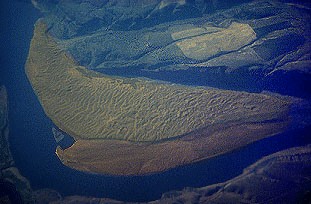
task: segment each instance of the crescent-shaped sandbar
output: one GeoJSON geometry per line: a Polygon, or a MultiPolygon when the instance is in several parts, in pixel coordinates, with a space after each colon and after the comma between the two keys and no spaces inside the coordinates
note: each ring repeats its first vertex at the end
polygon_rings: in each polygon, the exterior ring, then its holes
{"type": "Polygon", "coordinates": [[[26,73],[48,117],[59,127],[64,131],[73,136],[76,142],[73,146],[65,150],[57,150],[58,155],[65,164],[77,169],[99,173],[118,174],[143,174],[161,171],[180,165],[189,163],[229,151],[264,137],[280,132],[285,127],[290,102],[285,98],[264,94],[260,94],[178,85],[140,79],[134,79],[108,76],[89,70],[77,64],[70,55],[61,49],[52,37],[48,33],[45,24],[40,21],[36,25],[26,65],[26,73]],[[110,156],[115,157],[108,162],[110,156]],[[135,154],[135,157],[131,157],[131,153],[135,154]],[[238,128],[245,129],[239,132],[238,128]],[[179,155],[173,158],[174,154],[179,155]],[[231,133],[229,128],[233,128],[231,133]],[[214,151],[215,146],[218,150],[214,151]]]}

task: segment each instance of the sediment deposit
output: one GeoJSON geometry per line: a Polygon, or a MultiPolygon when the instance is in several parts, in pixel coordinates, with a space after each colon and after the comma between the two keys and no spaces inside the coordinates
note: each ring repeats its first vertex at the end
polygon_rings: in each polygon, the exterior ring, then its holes
{"type": "Polygon", "coordinates": [[[57,126],[74,137],[76,142],[70,149],[62,151],[58,150],[58,154],[63,162],[67,165],[81,170],[112,174],[143,174],[161,171],[226,152],[264,137],[275,134],[283,130],[287,122],[287,112],[291,102],[285,98],[264,94],[258,94],[178,85],[146,80],[106,76],[90,70],[78,65],[69,54],[62,50],[47,32],[44,24],[41,21],[37,23],[31,45],[26,67],[28,77],[46,113],[57,126]],[[113,158],[117,148],[120,154],[108,169],[106,163],[110,153],[113,158]],[[180,151],[177,157],[171,157],[167,160],[163,160],[169,152],[177,154],[178,150],[190,149],[187,151],[180,151]],[[228,133],[228,128],[237,128],[247,129],[251,131],[232,131],[237,134],[228,133]],[[228,136],[232,136],[228,142],[217,144],[217,136],[221,142],[228,136]],[[131,158],[123,155],[136,153],[135,163],[131,158]],[[116,149],[106,152],[107,145],[114,145],[116,149]],[[155,152],[159,152],[158,159],[154,162],[149,160],[155,156],[155,152]],[[94,149],[98,150],[102,157],[93,156],[94,149]],[[128,171],[118,169],[121,161],[124,164],[122,168],[128,171]],[[214,145],[218,151],[208,148],[214,145]],[[252,130],[258,128],[258,133],[252,130]],[[189,136],[193,141],[187,141],[189,136]],[[147,167],[150,162],[152,167],[147,167]],[[100,159],[106,157],[105,161],[100,159]],[[184,139],[173,141],[180,138],[184,139]]]}
{"type": "Polygon", "coordinates": [[[103,173],[121,175],[140,175],[149,174],[155,172],[161,172],[179,166],[210,158],[233,150],[248,144],[254,141],[273,135],[286,129],[287,122],[275,122],[266,124],[254,123],[230,124],[216,125],[184,136],[173,140],[150,144],[142,143],[135,143],[126,141],[108,140],[79,140],[69,148],[64,150],[57,148],[56,152],[61,161],[66,165],[79,170],[87,172],[103,173]]]}
{"type": "Polygon", "coordinates": [[[52,38],[45,33],[45,26],[38,22],[32,42],[26,67],[28,76],[48,116],[60,127],[65,131],[71,134],[77,139],[112,139],[143,142],[148,141],[156,141],[183,135],[192,131],[215,124],[235,121],[254,122],[274,119],[287,110],[289,102],[280,98],[263,94],[259,94],[193,87],[162,83],[144,80],[110,77],[96,73],[76,64],[71,57],[59,48],[52,38]]]}

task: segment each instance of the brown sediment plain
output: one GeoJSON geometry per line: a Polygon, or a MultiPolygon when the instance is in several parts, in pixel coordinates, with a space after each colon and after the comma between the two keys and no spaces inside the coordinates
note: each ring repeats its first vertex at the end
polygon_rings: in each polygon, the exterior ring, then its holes
{"type": "Polygon", "coordinates": [[[160,172],[185,164],[187,164],[210,158],[235,149],[248,144],[254,141],[278,133],[275,131],[280,131],[286,127],[286,122],[276,122],[263,125],[258,123],[230,124],[231,125],[218,125],[169,141],[150,144],[127,142],[129,141],[101,140],[78,140],[74,145],[64,151],[58,146],[56,153],[62,162],[66,165],[82,171],[97,173],[110,173],[118,175],[141,175],[148,174],[152,172],[160,172]]]}
{"type": "Polygon", "coordinates": [[[181,165],[196,161],[229,151],[270,135],[276,134],[284,129],[287,123],[287,112],[291,103],[286,99],[265,94],[259,94],[184,86],[157,82],[140,79],[130,79],[107,76],[88,70],[84,67],[77,65],[70,55],[62,50],[48,33],[46,27],[42,22],[37,22],[35,29],[26,66],[26,73],[46,113],[58,127],[74,137],[76,141],[73,146],[65,150],[57,149],[57,153],[64,164],[77,169],[92,172],[112,174],[144,174],[166,170],[181,165]],[[266,122],[272,120],[280,122],[266,122]]]}

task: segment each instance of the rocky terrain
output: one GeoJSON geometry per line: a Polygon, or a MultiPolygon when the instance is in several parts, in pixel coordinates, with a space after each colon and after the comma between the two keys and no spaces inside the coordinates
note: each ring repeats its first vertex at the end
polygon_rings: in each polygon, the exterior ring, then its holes
{"type": "MultiPolygon", "coordinates": [[[[163,194],[161,199],[147,203],[149,204],[176,203],[310,203],[310,195],[311,183],[310,179],[311,163],[311,145],[284,150],[263,158],[254,164],[244,169],[242,174],[226,182],[200,188],[186,188],[182,191],[176,191],[163,194]]],[[[35,192],[38,203],[43,203],[49,201],[52,203],[103,203],[126,203],[124,202],[109,199],[84,197],[80,196],[61,197],[57,192],[50,190],[44,190],[35,192]]]]}
{"type": "Polygon", "coordinates": [[[26,66],[26,72],[48,116],[59,126],[78,139],[115,139],[131,141],[154,141],[179,136],[210,125],[234,121],[255,122],[275,119],[280,115],[285,114],[290,103],[288,99],[280,97],[270,96],[266,94],[255,94],[197,87],[183,86],[171,84],[159,83],[151,80],[119,78],[102,75],[78,65],[65,53],[55,43],[45,32],[45,25],[39,22],[36,27],[34,36],[31,45],[28,60],[26,66]]]}
{"type": "Polygon", "coordinates": [[[138,175],[159,172],[219,155],[261,139],[284,131],[290,122],[289,112],[292,105],[296,106],[299,100],[262,91],[271,91],[287,95],[309,98],[310,72],[310,5],[306,3],[294,3],[283,1],[247,1],[225,4],[221,1],[152,0],[136,1],[53,1],[34,0],[33,4],[45,15],[36,25],[26,66],[26,73],[46,113],[59,128],[74,137],[76,141],[72,146],[66,149],[57,148],[56,153],[64,165],[83,171],[108,174],[127,175],[138,175]]]}
{"type": "MultiPolygon", "coordinates": [[[[296,4],[280,2],[256,1],[244,3],[228,4],[225,9],[219,1],[179,1],[151,0],[147,1],[107,1],[100,3],[96,1],[33,1],[34,5],[43,12],[44,18],[37,22],[32,41],[26,66],[26,73],[46,113],[58,127],[73,137],[76,141],[70,148],[63,150],[59,148],[55,151],[63,163],[73,168],[89,172],[124,175],[154,173],[222,154],[261,139],[284,131],[289,122],[289,111],[292,104],[299,102],[290,98],[264,93],[257,94],[244,92],[252,92],[282,88],[288,95],[306,96],[298,93],[307,94],[309,81],[310,43],[309,8],[307,4],[296,4]],[[154,79],[163,79],[173,83],[181,77],[190,79],[181,80],[183,84],[191,82],[191,86],[151,80],[142,77],[147,76],[154,79]],[[244,90],[232,91],[202,87],[213,80],[217,81],[217,88],[244,90]]],[[[283,94],[282,90],[272,90],[283,94]]]]}
{"type": "Polygon", "coordinates": [[[29,203],[33,201],[32,195],[32,191],[28,180],[20,174],[19,170],[15,166],[14,161],[11,154],[9,145],[8,140],[9,131],[8,114],[8,110],[7,95],[6,90],[4,86],[0,86],[0,147],[0,203],[29,203]]]}
{"type": "MultiPolygon", "coordinates": [[[[229,1],[221,0],[32,0],[33,5],[41,11],[44,17],[36,23],[26,66],[27,76],[46,114],[58,127],[53,130],[56,141],[61,138],[56,131],[69,133],[76,141],[71,147],[64,149],[57,147],[56,153],[63,164],[77,170],[95,173],[126,175],[140,175],[165,171],[172,168],[224,154],[259,140],[275,135],[295,126],[303,127],[309,124],[310,115],[308,111],[311,92],[310,69],[310,11],[311,5],[308,1],[296,0],[255,1],[247,0],[229,1]]],[[[245,169],[239,176],[224,182],[200,188],[192,188],[164,193],[161,198],[150,203],[310,203],[311,146],[307,145],[284,150],[265,157],[245,169]]],[[[28,180],[21,175],[14,162],[8,142],[9,127],[7,94],[5,88],[0,86],[0,203],[127,203],[107,198],[85,197],[81,195],[68,196],[51,189],[37,189],[33,191],[28,180]]]]}
{"type": "Polygon", "coordinates": [[[310,159],[311,147],[309,146],[294,148],[282,151],[263,158],[254,164],[245,169],[241,175],[226,182],[205,187],[198,189],[186,189],[182,192],[174,192],[163,195],[162,199],[153,203],[170,203],[176,201],[195,203],[263,203],[306,203],[310,202],[310,188],[311,186],[309,170],[310,172],[310,159]]]}
{"type": "Polygon", "coordinates": [[[306,3],[297,4],[277,1],[246,1],[231,3],[220,1],[184,1],[148,0],[144,1],[106,1],[100,4],[95,1],[60,1],[48,4],[39,1],[35,4],[45,12],[45,21],[48,25],[49,32],[58,39],[58,43],[73,56],[76,61],[87,68],[114,75],[145,77],[176,82],[181,82],[196,85],[205,85],[228,89],[258,91],[267,90],[284,94],[306,97],[310,94],[310,25],[310,5],[306,3]]]}

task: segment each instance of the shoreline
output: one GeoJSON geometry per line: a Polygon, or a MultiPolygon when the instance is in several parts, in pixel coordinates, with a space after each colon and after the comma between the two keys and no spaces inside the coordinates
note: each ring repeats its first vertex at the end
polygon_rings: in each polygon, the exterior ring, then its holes
{"type": "Polygon", "coordinates": [[[57,155],[65,165],[81,170],[91,172],[121,175],[138,175],[164,171],[179,166],[195,162],[239,148],[257,140],[276,134],[285,129],[288,124],[288,112],[292,102],[288,98],[268,95],[224,90],[205,89],[183,86],[163,84],[134,79],[113,78],[90,71],[83,67],[77,65],[71,57],[65,51],[61,50],[52,38],[46,31],[45,25],[39,20],[36,25],[26,65],[26,73],[38,98],[47,116],[62,130],[74,138],[76,142],[70,147],[61,152],[58,147],[57,155]],[[106,152],[107,144],[115,147],[106,152]],[[275,126],[274,120],[283,120],[275,126]],[[256,128],[260,130],[260,134],[256,133],[256,128]],[[138,145],[132,142],[143,142],[138,145]],[[111,166],[105,165],[108,160],[111,166]],[[234,138],[238,134],[240,138],[234,138]],[[95,152],[99,154],[90,155],[95,152]],[[142,145],[145,141],[147,145],[142,145]]]}
{"type": "Polygon", "coordinates": [[[188,164],[191,164],[223,155],[257,141],[265,138],[274,136],[284,132],[288,126],[288,121],[265,124],[256,123],[248,124],[232,124],[222,128],[222,131],[219,131],[219,127],[212,130],[206,130],[205,135],[203,132],[190,134],[178,139],[159,143],[151,144],[133,143],[126,141],[100,140],[79,140],[70,147],[63,150],[58,146],[56,150],[56,154],[63,164],[77,170],[89,173],[118,176],[141,176],[164,172],[171,169],[188,164]]]}

